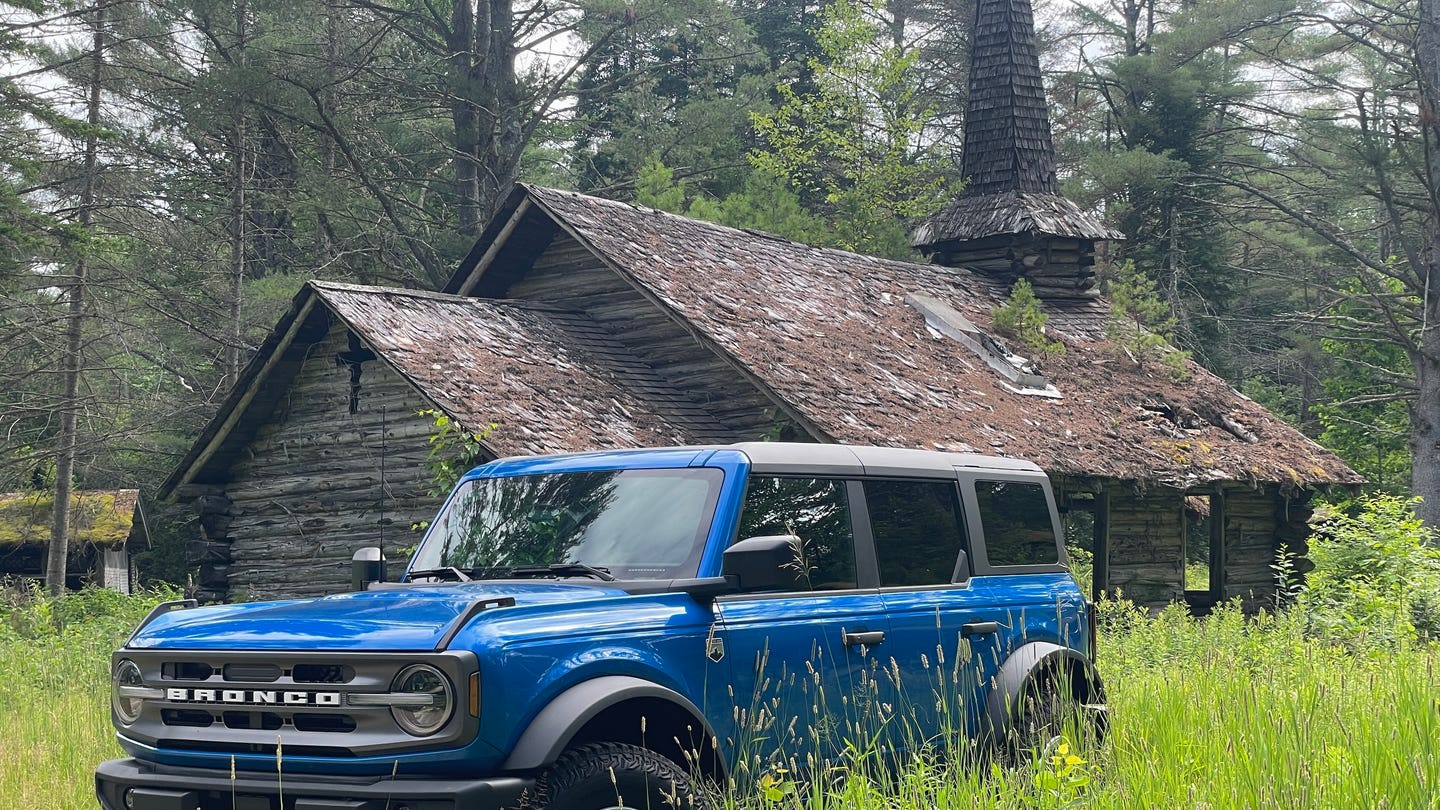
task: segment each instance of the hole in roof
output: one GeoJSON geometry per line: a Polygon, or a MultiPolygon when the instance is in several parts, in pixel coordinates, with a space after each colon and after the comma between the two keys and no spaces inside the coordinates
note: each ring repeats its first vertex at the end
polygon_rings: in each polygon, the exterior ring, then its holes
{"type": "Polygon", "coordinates": [[[908,293],[905,297],[906,303],[921,313],[930,329],[963,345],[979,357],[1002,378],[1001,385],[1014,393],[1057,399],[1063,398],[1059,390],[1024,357],[1014,354],[1004,343],[985,332],[952,307],[935,297],[917,293],[908,293]]]}

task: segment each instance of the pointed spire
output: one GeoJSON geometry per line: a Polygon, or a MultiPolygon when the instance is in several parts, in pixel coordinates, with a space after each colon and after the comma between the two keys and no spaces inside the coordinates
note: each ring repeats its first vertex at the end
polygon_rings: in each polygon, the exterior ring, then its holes
{"type": "Polygon", "coordinates": [[[1029,0],[978,0],[972,46],[967,110],[964,125],[963,174],[968,184],[962,196],[976,196],[1011,191],[1059,194],[1048,113],[1035,42],[1032,12],[1029,0]]]}
{"type": "Polygon", "coordinates": [[[1095,296],[1094,243],[1124,237],[1059,194],[1054,152],[1029,0],[977,0],[961,166],[967,185],[955,202],[920,225],[911,243],[943,265],[968,267],[1009,279],[1028,277],[1039,294],[1060,297],[1095,296]]]}

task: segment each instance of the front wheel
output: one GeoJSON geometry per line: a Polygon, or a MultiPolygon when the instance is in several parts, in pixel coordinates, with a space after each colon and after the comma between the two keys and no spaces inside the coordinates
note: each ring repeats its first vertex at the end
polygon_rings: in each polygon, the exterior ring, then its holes
{"type": "Polygon", "coordinates": [[[594,743],[577,747],[566,752],[542,774],[537,784],[537,806],[557,810],[686,810],[706,807],[700,787],[690,773],[672,761],[645,748],[624,743],[594,743]]]}

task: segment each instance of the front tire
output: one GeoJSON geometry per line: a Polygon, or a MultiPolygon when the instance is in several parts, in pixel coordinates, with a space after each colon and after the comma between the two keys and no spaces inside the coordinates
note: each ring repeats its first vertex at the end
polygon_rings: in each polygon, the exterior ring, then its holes
{"type": "Polygon", "coordinates": [[[537,781],[537,806],[557,810],[685,810],[706,807],[700,787],[690,773],[669,759],[642,747],[620,743],[592,743],[566,751],[537,781]]]}

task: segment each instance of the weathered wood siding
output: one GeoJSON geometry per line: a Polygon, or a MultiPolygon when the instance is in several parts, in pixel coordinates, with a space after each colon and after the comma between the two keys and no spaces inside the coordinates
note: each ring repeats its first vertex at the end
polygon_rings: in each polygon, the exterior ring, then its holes
{"type": "Polygon", "coordinates": [[[350,347],[345,327],[337,324],[308,352],[289,392],[248,445],[241,461],[232,465],[224,491],[199,498],[205,535],[201,542],[202,574],[203,597],[237,600],[315,596],[343,591],[349,587],[349,558],[358,547],[383,545],[393,571],[404,556],[399,550],[419,541],[410,525],[431,518],[440,500],[429,495],[428,445],[431,423],[416,412],[431,406],[400,376],[378,359],[363,362],[353,414],[350,367],[336,359],[350,347]]]}
{"type": "Polygon", "coordinates": [[[1111,592],[1118,590],[1124,597],[1142,605],[1162,606],[1183,597],[1183,526],[1180,494],[1174,490],[1154,488],[1137,493],[1123,487],[1111,487],[1109,491],[1108,581],[1105,588],[1111,592]]]}
{"type": "MultiPolygon", "coordinates": [[[[1277,584],[1275,566],[1283,544],[1289,554],[1302,556],[1308,553],[1309,519],[1312,511],[1307,498],[1292,500],[1282,497],[1276,488],[1227,490],[1224,495],[1225,558],[1224,599],[1239,598],[1246,609],[1251,611],[1274,607],[1277,584]]],[[[1308,561],[1300,561],[1301,571],[1310,567],[1308,561]]]]}
{"type": "MultiPolygon", "coordinates": [[[[696,337],[569,235],[558,236],[536,260],[531,270],[505,292],[506,297],[543,303],[586,312],[619,343],[652,368],[663,381],[709,414],[713,422],[711,440],[724,442],[754,440],[770,435],[782,422],[771,401],[728,362],[700,344],[696,337]]],[[[806,436],[797,435],[786,437],[802,441],[806,436]]]]}
{"type": "MultiPolygon", "coordinates": [[[[1108,552],[1104,560],[1097,559],[1096,569],[1106,580],[1101,587],[1145,606],[1158,608],[1184,597],[1184,512],[1182,492],[1158,487],[1138,494],[1122,484],[1109,485],[1108,552]]],[[[1218,515],[1223,527],[1221,559],[1211,561],[1222,569],[1221,591],[1209,598],[1215,602],[1238,598],[1246,611],[1274,607],[1277,588],[1275,567],[1282,545],[1291,556],[1299,559],[1308,553],[1309,519],[1312,511],[1307,496],[1287,499],[1273,486],[1260,489],[1233,487],[1211,494],[1212,515],[1218,515]]],[[[1309,569],[1308,560],[1296,559],[1297,574],[1309,569]]],[[[1210,543],[1208,538],[1189,538],[1192,543],[1210,543]]],[[[1204,583],[1192,586],[1192,590],[1206,590],[1204,583]]]]}

